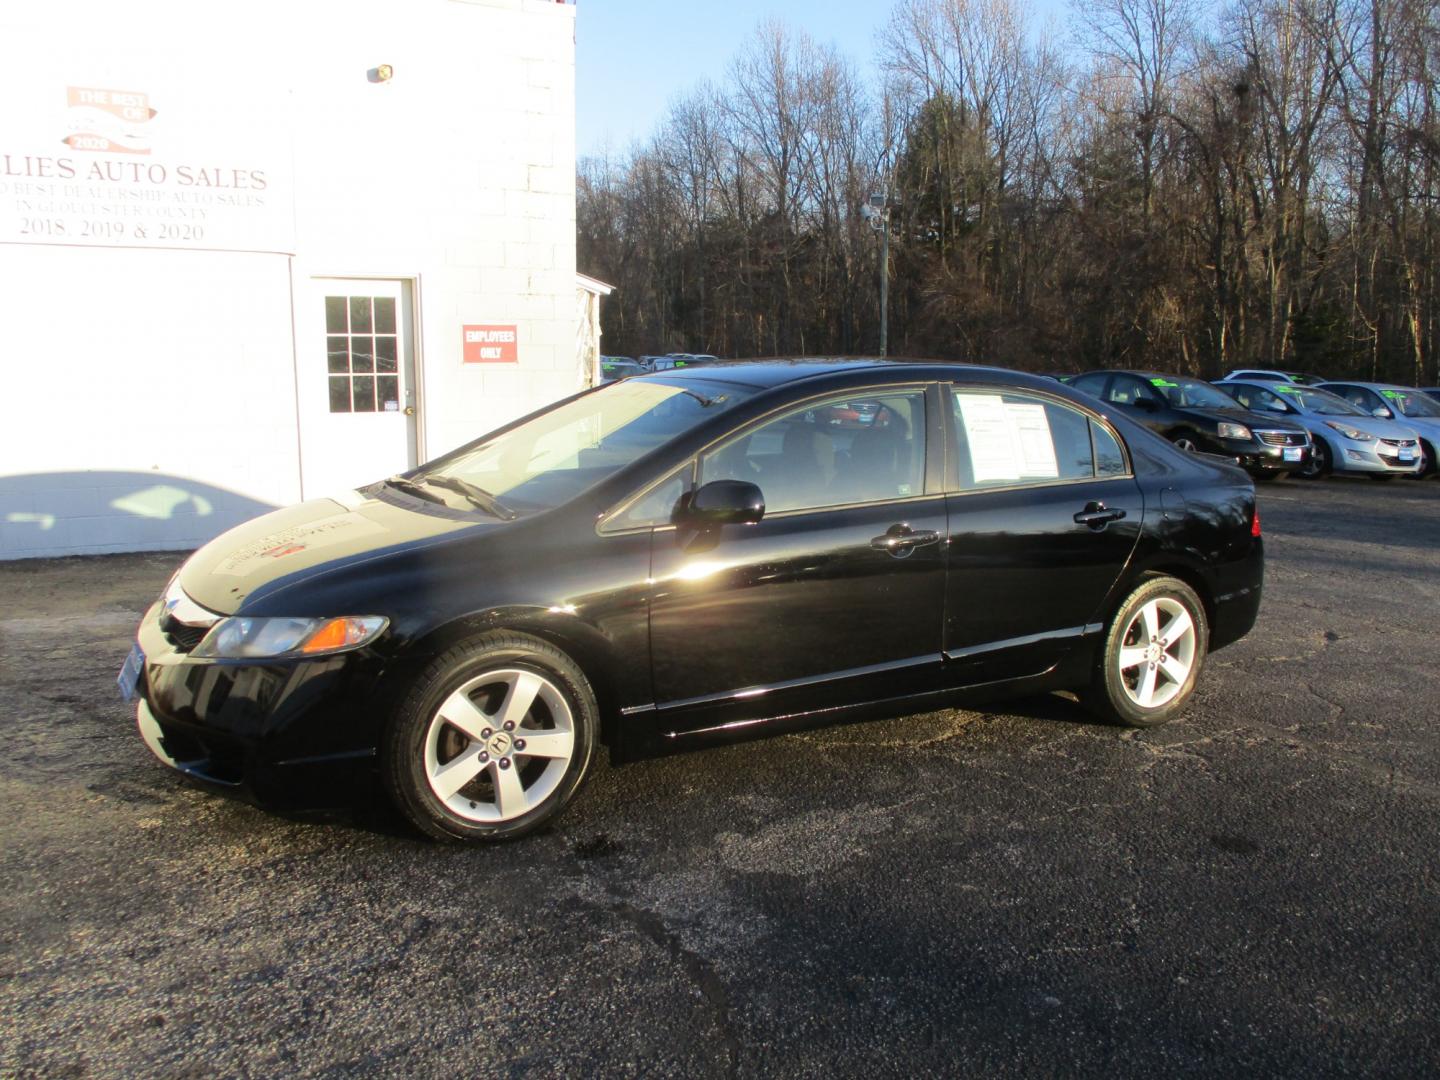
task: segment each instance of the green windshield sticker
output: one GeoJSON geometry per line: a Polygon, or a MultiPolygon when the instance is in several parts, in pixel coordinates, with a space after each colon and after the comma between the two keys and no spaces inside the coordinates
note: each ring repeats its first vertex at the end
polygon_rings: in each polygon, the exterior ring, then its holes
{"type": "Polygon", "coordinates": [[[1178,383],[1158,377],[1150,380],[1152,384],[1157,387],[1168,388],[1173,388],[1178,387],[1178,383]]]}
{"type": "Polygon", "coordinates": [[[1286,385],[1278,385],[1273,388],[1278,392],[1284,394],[1299,394],[1300,392],[1298,388],[1286,385]]]}
{"type": "Polygon", "coordinates": [[[1402,396],[1399,392],[1391,390],[1383,390],[1381,392],[1383,397],[1398,401],[1402,399],[1402,396]]]}

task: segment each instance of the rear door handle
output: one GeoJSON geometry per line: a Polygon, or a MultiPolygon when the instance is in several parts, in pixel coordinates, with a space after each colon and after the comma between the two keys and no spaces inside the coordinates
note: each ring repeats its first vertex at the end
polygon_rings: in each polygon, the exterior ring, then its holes
{"type": "Polygon", "coordinates": [[[1075,514],[1073,520],[1078,524],[1083,524],[1096,531],[1101,531],[1107,526],[1109,522],[1126,518],[1126,510],[1118,508],[1107,508],[1103,502],[1092,501],[1086,504],[1084,510],[1075,514]]]}
{"type": "Polygon", "coordinates": [[[889,528],[885,534],[872,538],[870,542],[871,547],[888,553],[898,558],[906,557],[917,547],[937,543],[940,539],[939,532],[932,530],[913,530],[905,523],[897,523],[889,528]]]}

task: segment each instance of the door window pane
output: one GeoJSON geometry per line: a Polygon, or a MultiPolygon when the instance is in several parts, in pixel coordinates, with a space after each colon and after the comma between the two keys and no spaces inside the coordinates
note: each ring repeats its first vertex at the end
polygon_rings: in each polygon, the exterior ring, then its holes
{"type": "Polygon", "coordinates": [[[375,371],[385,373],[392,373],[398,371],[397,339],[392,336],[378,336],[374,339],[375,345],[375,371]]]}
{"type": "Polygon", "coordinates": [[[377,396],[377,406],[379,411],[398,411],[399,407],[398,394],[398,379],[393,376],[380,376],[376,378],[377,396]]]}
{"type": "Polygon", "coordinates": [[[376,297],[373,302],[374,322],[374,329],[376,333],[394,334],[396,330],[395,311],[395,300],[390,297],[376,297]]]}
{"type": "Polygon", "coordinates": [[[1020,486],[1090,478],[1095,475],[1089,418],[1079,411],[1053,401],[1022,393],[958,390],[953,394],[957,445],[958,486],[961,490],[1020,486]]]}
{"type": "Polygon", "coordinates": [[[759,485],[769,512],[901,499],[924,494],[925,420],[923,391],[916,390],[868,396],[859,394],[802,407],[740,435],[706,456],[701,463],[700,484],[719,479],[742,479],[759,485]]]}
{"type": "Polygon", "coordinates": [[[346,298],[338,296],[325,297],[326,315],[326,329],[328,333],[346,333],[348,329],[346,298]]]}
{"type": "Polygon", "coordinates": [[[353,296],[349,298],[350,322],[350,332],[355,333],[372,333],[371,312],[371,298],[363,296],[353,296]]]}
{"type": "Polygon", "coordinates": [[[352,390],[353,402],[353,412],[376,412],[375,387],[374,378],[369,376],[354,376],[352,390]]]}
{"type": "Polygon", "coordinates": [[[350,392],[350,380],[348,376],[333,377],[329,378],[329,406],[332,413],[343,413],[351,411],[350,392]]]}
{"type": "Polygon", "coordinates": [[[328,370],[332,373],[349,373],[349,357],[348,338],[343,336],[332,336],[327,338],[328,354],[328,370]]]}
{"type": "Polygon", "coordinates": [[[363,373],[374,372],[373,339],[367,336],[353,336],[351,340],[351,371],[357,373],[363,373]]]}

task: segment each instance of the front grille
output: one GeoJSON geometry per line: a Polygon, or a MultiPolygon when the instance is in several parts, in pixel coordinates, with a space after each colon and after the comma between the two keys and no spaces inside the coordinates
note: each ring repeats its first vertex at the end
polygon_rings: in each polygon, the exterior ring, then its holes
{"type": "Polygon", "coordinates": [[[1380,446],[1385,448],[1378,452],[1385,453],[1387,449],[1392,452],[1402,448],[1415,448],[1417,445],[1417,440],[1397,440],[1381,439],[1380,446]]]}
{"type": "Polygon", "coordinates": [[[191,626],[180,622],[167,612],[160,620],[160,629],[170,643],[180,652],[188,652],[198,645],[209,630],[209,626],[191,626]]]}
{"type": "Polygon", "coordinates": [[[1274,431],[1257,431],[1256,434],[1265,444],[1273,446],[1305,446],[1308,440],[1305,434],[1296,432],[1274,431]]]}

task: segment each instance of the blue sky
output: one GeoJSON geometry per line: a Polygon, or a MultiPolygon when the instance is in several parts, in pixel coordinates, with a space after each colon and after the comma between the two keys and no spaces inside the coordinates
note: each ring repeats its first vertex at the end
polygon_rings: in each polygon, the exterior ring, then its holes
{"type": "Polygon", "coordinates": [[[577,151],[582,156],[600,151],[607,141],[614,152],[623,152],[633,139],[647,139],[665,112],[669,101],[705,78],[721,81],[731,61],[760,21],[775,17],[823,42],[829,42],[868,70],[876,32],[886,23],[891,6],[884,0],[706,0],[688,3],[663,3],[658,0],[577,0],[576,30],[577,151]]]}
{"type": "MultiPolygon", "coordinates": [[[[690,4],[655,0],[576,0],[577,151],[582,156],[596,153],[607,147],[619,155],[635,140],[646,140],[665,113],[669,102],[705,78],[721,82],[731,61],[762,20],[775,17],[823,42],[832,44],[869,74],[876,34],[888,22],[891,0],[693,0],[690,4]]],[[[1032,6],[1042,12],[1063,12],[1063,0],[1039,0],[1032,6]]]]}

